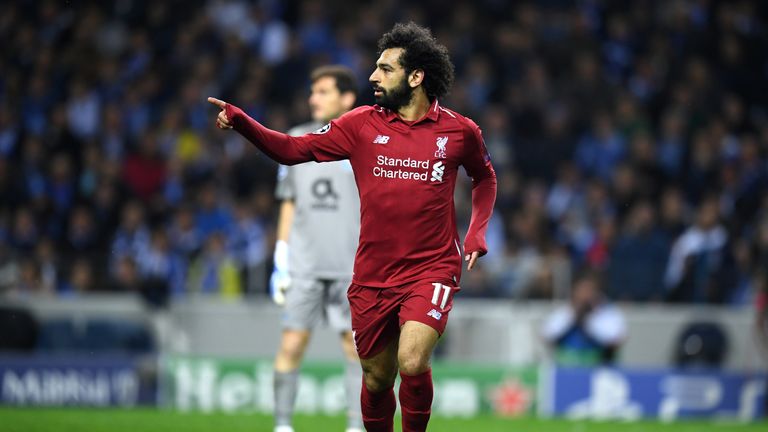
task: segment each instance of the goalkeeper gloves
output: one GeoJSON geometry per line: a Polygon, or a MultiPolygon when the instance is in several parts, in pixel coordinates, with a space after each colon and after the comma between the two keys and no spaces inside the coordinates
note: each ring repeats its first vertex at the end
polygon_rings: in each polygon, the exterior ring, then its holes
{"type": "Polygon", "coordinates": [[[290,288],[291,280],[288,270],[288,246],[287,241],[277,240],[274,253],[274,268],[270,280],[270,294],[273,300],[276,304],[281,306],[285,304],[286,296],[286,291],[290,288]]]}

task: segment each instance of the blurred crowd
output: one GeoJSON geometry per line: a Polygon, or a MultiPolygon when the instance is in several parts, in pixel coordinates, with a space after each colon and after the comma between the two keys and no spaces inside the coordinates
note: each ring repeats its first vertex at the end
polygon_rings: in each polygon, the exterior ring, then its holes
{"type": "MultiPolygon", "coordinates": [[[[605,0],[473,1],[322,1],[238,0],[182,1],[117,0],[112,2],[16,0],[0,4],[0,237],[0,290],[15,296],[38,292],[67,297],[102,291],[140,292],[152,304],[163,305],[171,298],[208,293],[231,298],[264,291],[274,242],[276,165],[235,134],[214,129],[215,110],[204,99],[212,95],[233,102],[273,129],[284,130],[307,120],[308,72],[315,66],[336,62],[354,68],[361,82],[359,104],[373,102],[367,81],[376,57],[376,40],[396,22],[412,20],[429,26],[450,51],[458,74],[452,93],[442,104],[474,118],[481,127],[499,178],[499,196],[488,234],[490,251],[479,269],[463,276],[464,295],[516,298],[567,298],[574,274],[585,269],[601,272],[608,297],[618,301],[747,304],[768,282],[768,7],[757,0],[644,0],[617,3],[605,0]]],[[[460,225],[468,225],[469,181],[460,181],[457,202],[460,225]]]]}

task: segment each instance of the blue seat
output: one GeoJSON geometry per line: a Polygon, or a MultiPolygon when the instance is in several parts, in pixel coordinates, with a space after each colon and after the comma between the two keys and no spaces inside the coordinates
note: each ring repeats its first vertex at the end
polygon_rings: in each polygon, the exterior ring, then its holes
{"type": "Polygon", "coordinates": [[[73,320],[61,318],[62,319],[53,319],[45,320],[40,324],[37,348],[40,351],[47,353],[70,352],[78,350],[80,337],[73,320]]]}
{"type": "Polygon", "coordinates": [[[45,353],[84,353],[89,355],[98,354],[143,354],[152,352],[155,348],[154,338],[150,330],[144,323],[120,319],[98,318],[90,319],[81,324],[72,319],[66,318],[44,320],[41,324],[37,347],[38,351],[45,353]]]}
{"type": "Polygon", "coordinates": [[[100,319],[89,320],[86,324],[81,343],[80,349],[89,352],[115,352],[137,354],[147,353],[154,350],[154,341],[150,331],[143,323],[113,319],[100,319]]]}

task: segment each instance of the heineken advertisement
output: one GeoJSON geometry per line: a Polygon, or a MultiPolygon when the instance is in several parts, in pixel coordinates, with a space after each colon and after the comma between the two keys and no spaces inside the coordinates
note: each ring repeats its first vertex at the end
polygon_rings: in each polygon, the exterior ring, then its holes
{"type": "MultiPolygon", "coordinates": [[[[161,403],[182,410],[271,413],[273,409],[272,377],[273,373],[271,360],[242,360],[195,357],[169,357],[163,359],[161,374],[161,403]]],[[[444,416],[468,417],[483,413],[493,413],[506,416],[534,415],[538,374],[534,367],[517,369],[498,367],[436,363],[433,367],[435,390],[433,413],[444,416]]],[[[342,414],[347,401],[344,392],[343,367],[341,363],[313,362],[309,361],[302,365],[296,411],[309,414],[342,414]]]]}

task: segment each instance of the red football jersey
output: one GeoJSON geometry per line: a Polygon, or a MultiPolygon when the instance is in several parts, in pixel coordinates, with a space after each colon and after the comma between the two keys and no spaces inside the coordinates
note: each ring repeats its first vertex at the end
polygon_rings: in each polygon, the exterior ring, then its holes
{"type": "Polygon", "coordinates": [[[320,162],[349,159],[355,175],[361,201],[361,229],[353,276],[354,284],[372,287],[389,287],[424,279],[460,281],[463,254],[479,251],[481,255],[486,253],[485,233],[496,195],[496,177],[479,128],[473,121],[440,106],[435,99],[424,118],[414,122],[403,121],[396,113],[378,106],[363,106],[349,112],[313,133],[298,137],[293,137],[267,129],[233,106],[227,105],[226,113],[234,128],[276,161],[287,165],[314,160],[320,162]],[[459,166],[463,166],[473,181],[472,218],[462,251],[457,232],[453,196],[459,166]]]}

